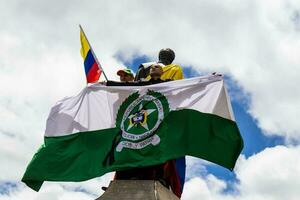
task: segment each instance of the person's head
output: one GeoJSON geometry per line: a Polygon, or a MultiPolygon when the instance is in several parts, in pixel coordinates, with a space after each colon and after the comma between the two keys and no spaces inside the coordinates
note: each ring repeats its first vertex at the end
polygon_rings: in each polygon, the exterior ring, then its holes
{"type": "Polygon", "coordinates": [[[117,73],[117,75],[121,76],[120,77],[120,81],[123,82],[130,82],[134,80],[134,76],[132,71],[130,69],[126,68],[126,69],[119,70],[117,73]]]}
{"type": "Polygon", "coordinates": [[[159,63],[163,63],[164,65],[168,65],[172,63],[175,58],[175,53],[172,49],[168,48],[164,48],[166,49],[161,49],[158,56],[159,60],[159,63]]]}
{"type": "Polygon", "coordinates": [[[159,79],[163,73],[162,65],[160,64],[152,64],[150,67],[150,75],[152,79],[159,79]]]}

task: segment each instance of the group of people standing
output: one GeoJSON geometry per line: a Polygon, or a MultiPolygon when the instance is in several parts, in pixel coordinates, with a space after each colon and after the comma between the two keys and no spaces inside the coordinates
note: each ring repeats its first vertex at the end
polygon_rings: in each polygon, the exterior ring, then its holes
{"type": "MultiPolygon", "coordinates": [[[[140,65],[135,77],[131,69],[123,69],[118,71],[117,74],[120,78],[120,82],[112,81],[107,81],[105,84],[108,86],[139,86],[155,84],[164,82],[168,81],[179,80],[184,78],[182,68],[178,65],[173,63],[175,58],[175,54],[173,50],[169,48],[165,48],[160,50],[158,57],[158,62],[146,63],[140,65]]],[[[185,157],[174,160],[166,161],[165,163],[158,165],[148,167],[138,168],[131,169],[122,171],[117,171],[114,179],[121,180],[157,180],[161,182],[164,186],[171,189],[175,195],[180,198],[183,188],[184,181],[185,177],[185,157]]]]}
{"type": "Polygon", "coordinates": [[[108,81],[106,86],[119,85],[146,85],[164,82],[166,81],[179,80],[184,78],[182,68],[178,65],[173,63],[175,58],[175,54],[173,50],[169,48],[160,50],[158,57],[158,62],[145,63],[140,65],[135,77],[133,73],[130,69],[123,69],[118,71],[117,74],[120,78],[121,84],[120,82],[108,81]]]}

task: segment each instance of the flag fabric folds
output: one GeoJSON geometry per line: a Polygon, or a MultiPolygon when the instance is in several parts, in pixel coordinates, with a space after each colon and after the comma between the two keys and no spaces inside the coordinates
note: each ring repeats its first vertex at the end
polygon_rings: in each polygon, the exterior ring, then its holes
{"type": "Polygon", "coordinates": [[[207,76],[189,79],[175,81],[141,87],[137,86],[104,86],[100,84],[94,84],[86,87],[76,96],[65,98],[52,107],[47,121],[44,139],[44,143],[33,157],[27,168],[22,181],[37,192],[44,181],[82,181],[103,175],[108,172],[158,164],[187,155],[198,157],[232,170],[243,147],[243,142],[234,119],[229,98],[221,76],[207,76]]]}
{"type": "Polygon", "coordinates": [[[101,69],[99,65],[96,60],[96,58],[86,37],[82,29],[80,29],[80,35],[81,49],[80,51],[82,56],[84,60],[84,65],[87,83],[93,83],[99,80],[99,78],[101,74],[101,69]]]}

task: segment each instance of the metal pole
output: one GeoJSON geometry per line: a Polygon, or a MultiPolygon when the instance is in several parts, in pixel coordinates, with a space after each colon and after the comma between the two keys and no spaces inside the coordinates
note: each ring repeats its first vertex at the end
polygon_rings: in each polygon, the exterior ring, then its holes
{"type": "Polygon", "coordinates": [[[99,61],[98,60],[98,59],[95,54],[92,48],[92,47],[89,42],[88,38],[86,36],[85,31],[84,33],[83,29],[79,23],[80,30],[82,31],[82,32],[87,41],[90,48],[91,52],[93,55],[98,65],[103,73],[103,74],[107,82],[108,80],[108,79],[99,61]]]}

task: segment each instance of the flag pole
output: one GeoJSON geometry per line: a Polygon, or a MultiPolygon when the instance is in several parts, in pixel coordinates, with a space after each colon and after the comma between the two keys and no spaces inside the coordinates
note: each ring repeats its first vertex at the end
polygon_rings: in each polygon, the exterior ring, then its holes
{"type": "Polygon", "coordinates": [[[87,41],[90,48],[91,52],[93,55],[95,59],[103,74],[107,82],[108,80],[108,79],[99,61],[98,60],[98,59],[93,50],[92,47],[89,42],[88,38],[87,38],[85,33],[83,29],[79,23],[79,27],[87,41]]]}

